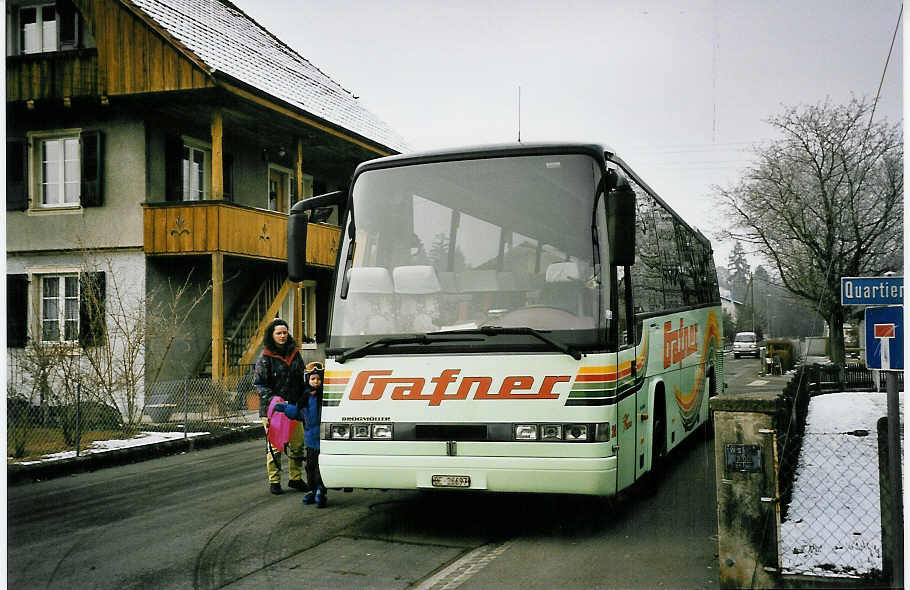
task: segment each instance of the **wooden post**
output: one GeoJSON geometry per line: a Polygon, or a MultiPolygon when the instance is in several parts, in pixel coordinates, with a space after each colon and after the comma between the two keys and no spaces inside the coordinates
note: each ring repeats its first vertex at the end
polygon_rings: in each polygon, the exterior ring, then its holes
{"type": "MultiPolygon", "coordinates": [[[[302,177],[303,173],[303,139],[299,137],[297,139],[297,150],[295,172],[296,190],[295,192],[297,200],[301,200],[304,198],[303,191],[303,181],[302,177]]],[[[292,206],[295,203],[291,203],[292,206]]]]}
{"type": "MultiPolygon", "coordinates": [[[[305,320],[303,317],[302,292],[302,285],[299,283],[295,285],[293,294],[294,324],[294,333],[298,342],[302,343],[306,335],[302,332],[305,320]]],[[[304,199],[303,188],[303,138],[298,136],[296,144],[296,152],[295,175],[296,189],[295,194],[298,201],[304,199]]]]}
{"type": "Polygon", "coordinates": [[[214,252],[212,256],[212,343],[211,351],[212,357],[212,381],[220,381],[225,377],[224,356],[224,308],[223,303],[224,261],[222,252],[214,252]]]}
{"type": "Polygon", "coordinates": [[[303,316],[302,299],[302,283],[298,283],[294,285],[293,299],[294,313],[294,335],[298,343],[303,343],[306,334],[303,333],[303,328],[305,320],[303,316]]]}
{"type": "Polygon", "coordinates": [[[211,120],[211,176],[211,199],[216,200],[222,200],[224,195],[223,177],[223,115],[221,109],[213,109],[211,120]]]}

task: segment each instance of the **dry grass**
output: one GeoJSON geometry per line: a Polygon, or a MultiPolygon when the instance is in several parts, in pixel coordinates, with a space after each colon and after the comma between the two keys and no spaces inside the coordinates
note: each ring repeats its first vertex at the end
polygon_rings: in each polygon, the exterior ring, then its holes
{"type": "MultiPolygon", "coordinates": [[[[10,428],[7,433],[8,462],[15,462],[37,460],[49,454],[75,450],[74,446],[66,445],[61,428],[49,428],[35,427],[26,429],[18,428],[10,428]]],[[[80,449],[87,449],[94,441],[129,438],[136,436],[125,433],[121,430],[90,430],[82,433],[80,440],[80,449]]]]}

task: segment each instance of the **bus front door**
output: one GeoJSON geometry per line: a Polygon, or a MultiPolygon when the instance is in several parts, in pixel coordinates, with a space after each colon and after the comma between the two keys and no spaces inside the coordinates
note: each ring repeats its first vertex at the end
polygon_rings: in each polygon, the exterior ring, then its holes
{"type": "Polygon", "coordinates": [[[632,394],[626,397],[620,401],[617,407],[617,482],[617,491],[627,487],[634,483],[636,474],[637,438],[638,423],[636,409],[636,395],[632,394]]]}

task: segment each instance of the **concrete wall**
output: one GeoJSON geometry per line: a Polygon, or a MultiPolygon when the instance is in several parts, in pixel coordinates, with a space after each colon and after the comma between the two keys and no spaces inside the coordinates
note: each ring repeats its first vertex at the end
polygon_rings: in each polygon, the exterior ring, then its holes
{"type": "MultiPolygon", "coordinates": [[[[105,117],[80,117],[64,111],[59,113],[43,112],[39,115],[8,119],[7,137],[25,137],[28,132],[68,129],[100,129],[103,134],[103,193],[104,205],[100,207],[77,207],[51,211],[20,211],[7,212],[7,249],[9,253],[57,249],[131,247],[141,246],[143,241],[143,216],[140,204],[145,200],[145,134],[143,121],[134,115],[112,112],[105,117]]],[[[36,199],[37,185],[31,183],[32,199],[36,199]]]]}
{"type": "Polygon", "coordinates": [[[169,314],[165,321],[174,326],[174,321],[184,321],[174,337],[166,333],[157,333],[148,343],[147,353],[149,357],[146,378],[150,380],[165,381],[197,376],[197,369],[211,343],[211,292],[207,289],[211,276],[211,262],[209,257],[191,257],[148,259],[146,279],[150,313],[164,317],[169,314]],[[177,291],[185,287],[183,294],[178,297],[177,291]],[[170,311],[176,305],[176,312],[170,311]]]}
{"type": "MultiPolygon", "coordinates": [[[[7,259],[7,274],[31,274],[31,281],[29,287],[30,331],[34,334],[38,329],[36,313],[38,302],[38,283],[41,274],[51,271],[76,271],[105,272],[106,300],[105,304],[107,333],[111,343],[111,350],[115,359],[123,358],[123,352],[128,340],[136,342],[139,337],[129,329],[140,323],[145,313],[145,255],[140,249],[126,250],[95,250],[88,252],[66,252],[35,254],[10,254],[7,259]]],[[[23,349],[9,349],[7,360],[10,379],[9,386],[20,394],[29,395],[32,391],[30,376],[17,368],[16,362],[23,349]]],[[[108,403],[116,403],[123,414],[127,406],[126,392],[119,391],[115,393],[115,400],[102,400],[108,403]]],[[[141,351],[136,360],[137,374],[141,379],[144,355],[141,351]]],[[[141,409],[143,393],[141,388],[135,401],[141,409]]],[[[83,370],[88,371],[87,364],[83,361],[83,370]]],[[[87,398],[98,392],[88,392],[87,398]]]]}
{"type": "Polygon", "coordinates": [[[721,588],[766,588],[779,587],[780,547],[779,535],[780,525],[775,420],[778,410],[779,392],[747,394],[737,392],[713,397],[710,405],[714,413],[716,484],[718,507],[718,536],[719,576],[721,588]],[[760,459],[747,465],[730,463],[729,459],[733,450],[756,447],[760,450],[760,459]]]}

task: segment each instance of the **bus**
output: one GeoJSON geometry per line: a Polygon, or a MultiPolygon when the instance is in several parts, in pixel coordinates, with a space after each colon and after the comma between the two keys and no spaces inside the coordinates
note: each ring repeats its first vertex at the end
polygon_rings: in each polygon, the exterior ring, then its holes
{"type": "Polygon", "coordinates": [[[723,382],[722,312],[710,241],[677,214],[608,147],[593,144],[525,143],[390,156],[359,164],[348,188],[295,203],[288,220],[288,270],[291,281],[307,280],[307,225],[335,207],[343,223],[327,317],[320,467],[326,485],[333,488],[448,489],[611,496],[660,466],[666,455],[709,419],[708,400],[723,382]]]}

